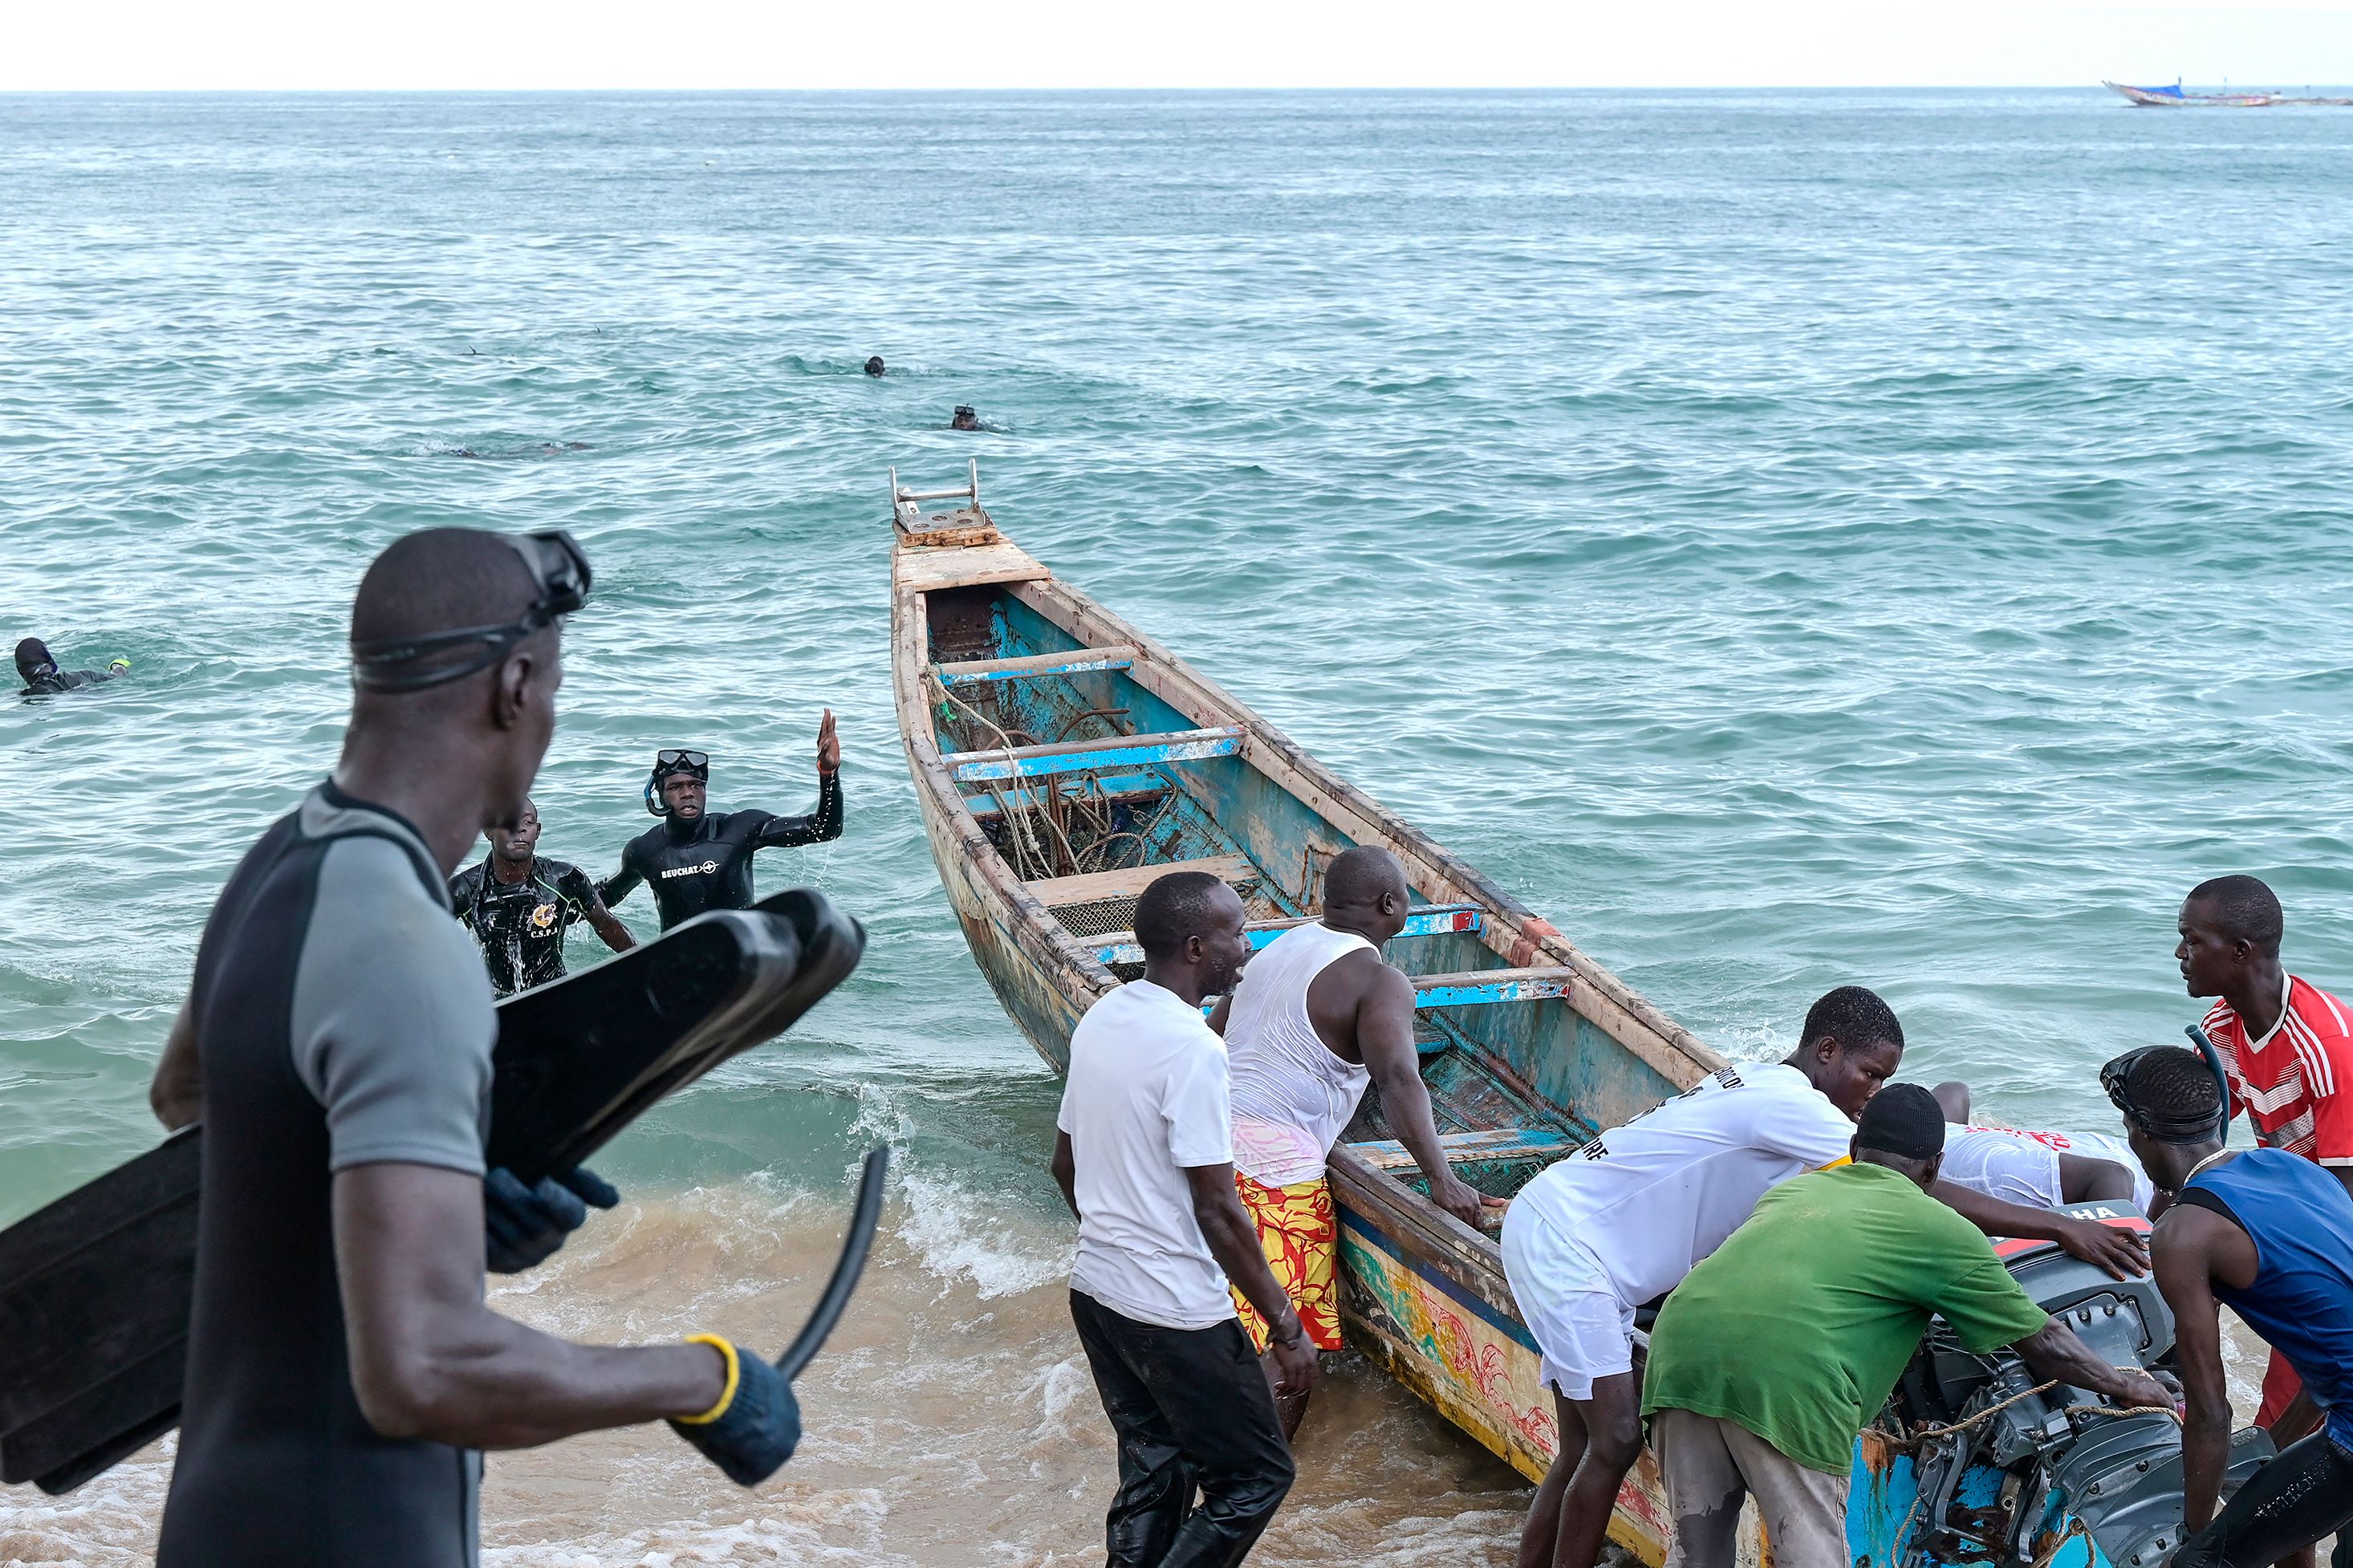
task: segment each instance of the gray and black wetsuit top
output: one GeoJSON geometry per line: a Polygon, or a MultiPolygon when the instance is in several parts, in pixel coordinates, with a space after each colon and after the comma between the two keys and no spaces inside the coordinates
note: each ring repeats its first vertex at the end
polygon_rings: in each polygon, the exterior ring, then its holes
{"type": "Polygon", "coordinates": [[[709,910],[749,908],[754,901],[752,854],[760,848],[800,846],[835,839],[843,828],[842,797],[838,773],[820,775],[820,795],[814,812],[805,816],[779,816],[758,809],[705,816],[691,821],[669,818],[625,846],[620,869],[599,887],[605,904],[615,906],[642,881],[651,884],[664,931],[709,910]]]}
{"type": "Polygon", "coordinates": [[[479,1456],[438,1443],[382,1437],[364,1418],[350,1381],[329,1201],[333,1173],[364,1163],[405,1163],[482,1173],[496,1018],[484,965],[448,908],[441,876],[415,828],[395,815],[345,795],[323,784],[250,849],[216,901],[202,939],[189,1002],[202,1068],[205,1127],[195,1281],[179,1447],[157,1552],[157,1568],[470,1568],[476,1561],[479,1456]]]}
{"type": "Polygon", "coordinates": [[[54,671],[31,679],[19,694],[28,696],[45,695],[97,685],[118,678],[127,672],[121,668],[111,668],[105,670],[90,670],[54,671]]]}
{"type": "Polygon", "coordinates": [[[478,941],[496,994],[501,996],[565,977],[564,938],[568,928],[585,919],[596,902],[596,888],[585,871],[569,863],[534,855],[530,876],[519,885],[500,882],[489,859],[461,871],[448,882],[448,894],[455,915],[478,941]]]}

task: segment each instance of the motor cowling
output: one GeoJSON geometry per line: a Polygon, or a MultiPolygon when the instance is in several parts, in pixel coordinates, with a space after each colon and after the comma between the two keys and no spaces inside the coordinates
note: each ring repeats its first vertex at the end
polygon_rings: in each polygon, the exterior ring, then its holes
{"type": "MultiPolygon", "coordinates": [[[[2183,1539],[2180,1426],[2169,1412],[2102,1415],[2103,1401],[2088,1391],[2065,1385],[2033,1394],[2037,1381],[2012,1352],[1971,1355],[1939,1321],[1899,1386],[1896,1406],[1910,1430],[1960,1428],[1916,1445],[1915,1474],[1921,1521],[1901,1550],[1904,1568],[1945,1568],[1946,1564],[2037,1562],[2070,1533],[2088,1537],[2113,1568],[2157,1568],[2183,1539]]],[[[2162,1372],[2174,1347],[2174,1321],[2152,1277],[2120,1281],[2045,1242],[2002,1241],[1994,1247],[2029,1297],[2113,1364],[2162,1372]]],[[[2252,1428],[2235,1436],[2224,1490],[2233,1489],[2272,1456],[2269,1435],[2252,1428]]],[[[2147,1232],[2148,1221],[2128,1202],[2068,1205],[2070,1216],[2147,1232]]]]}

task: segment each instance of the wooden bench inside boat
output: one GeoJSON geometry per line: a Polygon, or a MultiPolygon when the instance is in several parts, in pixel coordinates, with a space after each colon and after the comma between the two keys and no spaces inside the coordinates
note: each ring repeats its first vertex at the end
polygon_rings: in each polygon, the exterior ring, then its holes
{"type": "Polygon", "coordinates": [[[1015,681],[1093,672],[1109,672],[1132,668],[1137,651],[1133,646],[1119,646],[1075,649],[1008,659],[943,663],[932,668],[944,687],[978,686],[999,681],[1015,681]]]}
{"type": "MultiPolygon", "coordinates": [[[[1467,903],[1420,905],[1410,910],[1400,939],[1453,932],[1475,932],[1483,928],[1483,916],[1479,906],[1467,903]]],[[[1093,956],[1103,964],[1143,963],[1144,954],[1132,931],[1118,931],[1102,937],[1093,948],[1093,956]]],[[[1314,921],[1314,916],[1252,921],[1244,928],[1252,950],[1264,948],[1285,931],[1314,921]]]]}
{"type": "MultiPolygon", "coordinates": [[[[1581,1146],[1582,1140],[1555,1130],[1537,1128],[1502,1128],[1440,1134],[1439,1142],[1449,1163],[1521,1161],[1550,1162],[1581,1146]]],[[[1398,1140],[1376,1140],[1350,1143],[1346,1146],[1367,1163],[1387,1173],[1418,1172],[1418,1163],[1398,1140]]]]}
{"type": "Polygon", "coordinates": [[[1155,764],[1238,755],[1244,745],[1244,731],[1237,725],[1019,747],[1001,748],[951,753],[945,758],[952,777],[960,784],[1039,777],[1110,768],[1135,768],[1155,764]]]}
{"type": "MultiPolygon", "coordinates": [[[[1154,773],[1138,773],[1100,778],[1099,788],[1086,790],[1082,796],[1087,802],[1115,807],[1140,807],[1155,804],[1168,795],[1172,785],[1154,773]]],[[[1022,813],[1048,804],[1046,786],[1018,786],[964,800],[965,805],[976,819],[986,822],[999,816],[1005,809],[1022,813]]],[[[1064,789],[1061,797],[1067,802],[1079,795],[1079,792],[1064,789]]]]}
{"type": "Polygon", "coordinates": [[[1026,882],[1023,887],[1055,913],[1058,921],[1075,935],[1090,938],[1107,931],[1123,932],[1132,930],[1136,900],[1155,879],[1178,871],[1208,872],[1240,890],[1260,879],[1260,870],[1245,857],[1234,855],[1146,865],[1142,867],[1026,882]]]}
{"type": "Polygon", "coordinates": [[[1564,965],[1529,968],[1481,970],[1412,977],[1418,1009],[1461,1007],[1565,997],[1571,994],[1576,973],[1564,965]]]}

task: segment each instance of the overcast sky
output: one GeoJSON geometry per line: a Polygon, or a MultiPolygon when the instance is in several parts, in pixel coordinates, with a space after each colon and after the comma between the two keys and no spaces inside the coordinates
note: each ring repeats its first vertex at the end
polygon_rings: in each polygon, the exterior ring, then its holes
{"type": "Polygon", "coordinates": [[[2353,0],[2211,0],[2201,5],[2099,0],[2032,6],[1973,0],[1195,0],[1159,5],[1091,0],[26,0],[12,10],[0,56],[0,89],[708,89],[2092,85],[2102,79],[2264,84],[2353,83],[2353,0]]]}

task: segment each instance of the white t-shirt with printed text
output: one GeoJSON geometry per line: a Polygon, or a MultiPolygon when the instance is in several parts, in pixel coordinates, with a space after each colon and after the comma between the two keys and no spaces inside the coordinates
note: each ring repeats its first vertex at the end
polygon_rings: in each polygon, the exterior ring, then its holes
{"type": "Polygon", "coordinates": [[[1210,1252],[1195,1216],[1187,1169],[1231,1163],[1229,1072],[1226,1047],[1198,1010],[1166,989],[1139,979],[1107,994],[1092,1007],[1073,1032],[1067,1081],[1056,1125],[1072,1141],[1081,1233],[1071,1287],[1124,1317],[1168,1329],[1210,1328],[1236,1316],[1225,1277],[1210,1252]]]}
{"type": "Polygon", "coordinates": [[[1783,1180],[1848,1159],[1855,1127],[1798,1068],[1774,1062],[1732,1066],[1554,1163],[1525,1188],[1513,1203],[1585,1247],[1602,1266],[1624,1305],[1639,1306],[1672,1289],[1745,1222],[1764,1193],[1783,1180]]]}

